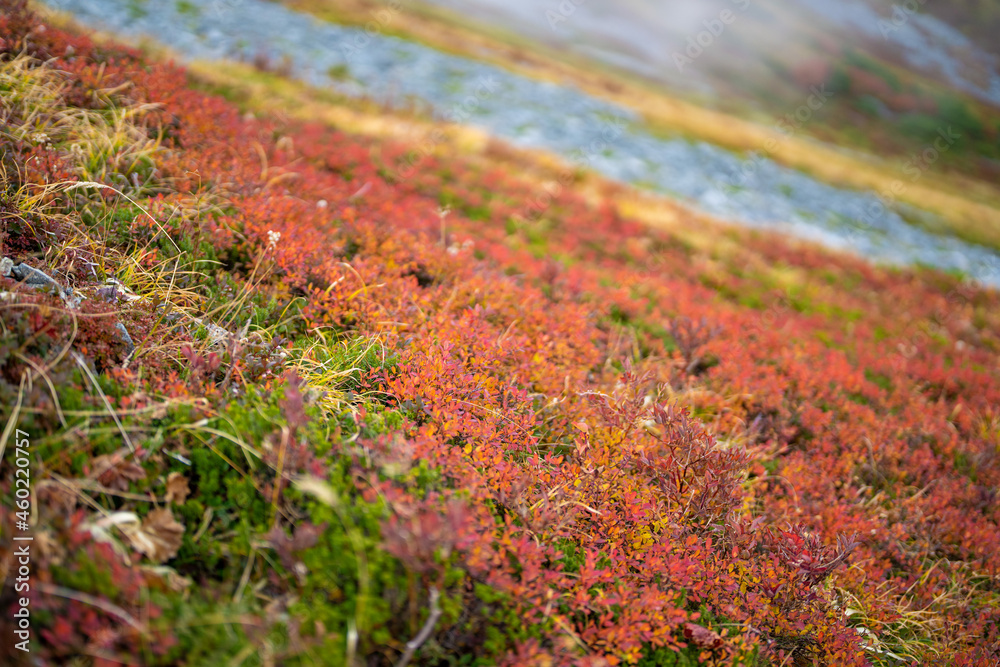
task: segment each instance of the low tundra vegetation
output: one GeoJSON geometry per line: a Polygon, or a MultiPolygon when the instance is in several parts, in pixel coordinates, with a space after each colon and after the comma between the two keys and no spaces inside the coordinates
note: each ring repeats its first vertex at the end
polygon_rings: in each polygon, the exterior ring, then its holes
{"type": "MultiPolygon", "coordinates": [[[[0,402],[6,411],[0,448],[11,448],[14,428],[31,435],[33,664],[434,665],[992,665],[998,660],[1000,391],[997,365],[1000,300],[998,294],[925,270],[889,270],[775,237],[732,229],[701,246],[639,224],[568,189],[540,199],[537,184],[454,157],[417,156],[405,145],[344,134],[335,128],[253,116],[191,85],[183,69],[46,25],[19,0],[0,2],[1,254],[11,260],[0,284],[0,402]],[[27,281],[27,266],[47,277],[27,281]]],[[[8,455],[2,462],[2,608],[13,609],[14,469],[8,455]]],[[[5,662],[24,658],[5,643],[5,662]]]]}

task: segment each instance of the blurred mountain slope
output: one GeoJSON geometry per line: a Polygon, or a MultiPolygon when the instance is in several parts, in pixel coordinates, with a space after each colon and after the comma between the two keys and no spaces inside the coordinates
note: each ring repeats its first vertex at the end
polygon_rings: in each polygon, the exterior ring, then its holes
{"type": "Polygon", "coordinates": [[[532,40],[542,48],[562,50],[568,58],[587,57],[702,104],[772,125],[794,114],[816,89],[829,91],[830,100],[794,129],[824,141],[875,155],[910,157],[932,143],[939,129],[951,126],[962,135],[962,142],[935,167],[995,182],[1000,176],[1000,63],[995,51],[1000,47],[988,28],[1000,13],[1000,3],[993,2],[923,5],[927,13],[915,12],[883,0],[710,0],[695,3],[684,0],[568,0],[537,3],[526,0],[429,0],[433,3],[480,25],[503,29],[532,40]],[[944,21],[944,17],[959,26],[978,26],[967,35],[944,21]]]}
{"type": "Polygon", "coordinates": [[[972,2],[925,5],[930,14],[916,14],[884,0],[847,0],[835,3],[818,0],[711,0],[696,3],[683,0],[570,0],[539,3],[524,0],[431,0],[432,4],[443,6],[475,19],[498,22],[508,28],[546,43],[597,56],[608,62],[680,87],[702,90],[753,92],[768,63],[790,63],[804,56],[859,49],[996,104],[1000,104],[1000,79],[997,75],[995,24],[1000,18],[1000,2],[972,2]],[[960,28],[970,29],[967,38],[960,28]]]}

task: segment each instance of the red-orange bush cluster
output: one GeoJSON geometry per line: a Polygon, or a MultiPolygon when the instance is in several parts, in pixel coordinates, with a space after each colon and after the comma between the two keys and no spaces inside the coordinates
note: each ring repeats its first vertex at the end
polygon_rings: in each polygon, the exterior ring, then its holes
{"type": "MultiPolygon", "coordinates": [[[[32,47],[69,72],[82,104],[92,90],[131,82],[135,100],[158,103],[170,150],[159,168],[183,193],[224,182],[231,204],[211,229],[177,229],[204,240],[246,275],[263,248],[274,247],[262,289],[280,298],[305,297],[301,315],[310,326],[381,338],[396,354],[396,365],[368,383],[406,415],[406,456],[440,473],[437,491],[426,497],[393,479],[364,480],[365,494],[386,499],[396,511],[383,527],[386,549],[427,584],[442,585],[441,553],[455,554],[471,581],[489,586],[512,612],[502,629],[512,638],[507,664],[632,664],[687,647],[704,662],[728,663],[760,650],[779,664],[864,665],[886,647],[953,665],[995,664],[1000,535],[997,490],[1000,480],[999,297],[943,276],[877,269],[854,259],[751,232],[732,231],[742,246],[727,253],[699,250],[565,191],[533,223],[514,217],[537,187],[508,173],[485,173],[462,159],[427,159],[412,179],[386,181],[408,149],[323,128],[244,119],[226,102],[189,89],[181,69],[144,63],[132,52],[116,57],[50,28],[32,47]],[[771,267],[797,273],[796,288],[777,290],[771,267]],[[453,206],[442,243],[441,201],[453,206]]],[[[24,33],[31,20],[7,13],[0,23],[5,45],[24,33]]],[[[53,645],[90,625],[72,617],[73,629],[45,635],[53,645]]],[[[191,359],[210,383],[213,359],[191,359]]]]}

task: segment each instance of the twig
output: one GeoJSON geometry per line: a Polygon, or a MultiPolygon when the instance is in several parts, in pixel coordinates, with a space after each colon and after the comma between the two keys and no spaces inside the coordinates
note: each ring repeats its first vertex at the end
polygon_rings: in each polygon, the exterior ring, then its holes
{"type": "Polygon", "coordinates": [[[405,667],[419,648],[430,636],[442,612],[438,605],[439,593],[436,588],[431,587],[430,592],[430,604],[431,608],[430,613],[424,625],[415,637],[406,644],[406,650],[397,662],[395,667],[405,667]]]}
{"type": "Polygon", "coordinates": [[[440,220],[441,243],[443,247],[447,247],[447,235],[446,218],[451,212],[451,208],[446,206],[438,209],[438,213],[440,220]]]}
{"type": "Polygon", "coordinates": [[[42,582],[38,582],[37,587],[41,592],[71,600],[97,608],[122,620],[143,635],[149,634],[145,625],[122,608],[106,600],[81,592],[42,582]]]}
{"type": "Polygon", "coordinates": [[[29,358],[24,356],[17,352],[13,352],[13,355],[33,368],[38,376],[45,382],[49,389],[53,400],[54,409],[61,424],[64,428],[68,427],[66,420],[61,408],[57,392],[48,375],[43,368],[39,367],[34,361],[29,358]]]}
{"type": "Polygon", "coordinates": [[[242,598],[245,589],[249,581],[256,555],[256,549],[252,546],[249,557],[237,589],[234,595],[233,602],[238,604],[242,598]]]}

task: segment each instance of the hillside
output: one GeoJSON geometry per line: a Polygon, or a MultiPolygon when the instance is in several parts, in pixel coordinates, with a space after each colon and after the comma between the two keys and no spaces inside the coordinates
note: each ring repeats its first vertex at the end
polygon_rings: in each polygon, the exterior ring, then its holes
{"type": "Polygon", "coordinates": [[[995,665],[1000,657],[1000,503],[1000,292],[928,268],[888,268],[772,232],[735,227],[476,132],[292,82],[272,65],[172,64],[156,48],[142,51],[34,14],[22,0],[0,0],[0,221],[0,405],[4,406],[0,467],[3,634],[15,637],[18,609],[29,608],[28,654],[4,642],[3,664],[280,665],[995,665]],[[17,553],[31,536],[29,573],[17,553]]]}
{"type": "MultiPolygon", "coordinates": [[[[925,147],[928,130],[947,122],[967,129],[964,140],[938,169],[996,180],[998,168],[996,109],[1000,108],[1000,64],[994,39],[988,39],[997,3],[915,3],[905,6],[884,0],[844,0],[835,4],[818,0],[710,0],[694,3],[681,0],[592,0],[565,4],[486,0],[432,0],[398,5],[405,18],[388,27],[402,34],[427,35],[429,31],[415,25],[422,20],[450,27],[469,26],[513,48],[525,61],[538,56],[550,63],[602,70],[607,79],[643,83],[647,91],[683,99],[765,124],[776,124],[796,110],[815,88],[823,87],[833,99],[796,130],[822,140],[884,156],[906,156],[925,147]]],[[[380,5],[372,0],[331,3],[324,0],[286,0],[286,4],[363,23],[379,13],[380,5]]]]}
{"type": "Polygon", "coordinates": [[[923,11],[943,20],[954,26],[972,38],[984,49],[1000,57],[1000,47],[995,38],[1000,30],[1000,3],[995,0],[953,0],[953,2],[929,4],[924,7],[923,11]]]}
{"type": "MultiPolygon", "coordinates": [[[[559,85],[562,98],[539,117],[530,118],[541,94],[486,97],[467,120],[516,144],[547,148],[571,160],[581,153],[607,176],[680,198],[706,212],[749,225],[779,221],[808,228],[798,235],[853,249],[881,261],[916,262],[972,274],[977,272],[955,257],[975,257],[981,248],[1000,249],[1000,190],[997,186],[996,108],[908,64],[903,56],[922,53],[920,43],[886,54],[883,41],[822,20],[791,1],[753,5],[686,70],[684,81],[708,77],[716,95],[686,96],[625,68],[589,58],[535,36],[556,34],[542,23],[536,7],[512,23],[529,37],[503,29],[503,19],[474,21],[476,2],[458,14],[417,2],[384,8],[375,0],[330,3],[323,0],[287,0],[279,4],[242,0],[249,18],[238,26],[203,9],[183,19],[165,5],[137,19],[113,19],[115,28],[132,35],[152,34],[164,23],[173,27],[157,37],[214,61],[221,46],[203,36],[225,34],[233,57],[251,61],[262,53],[316,86],[344,79],[376,100],[404,97],[403,104],[427,105],[446,118],[473,89],[485,60],[506,78],[559,85]],[[586,129],[569,152],[564,142],[581,124],[596,135],[607,128],[614,139],[599,159],[589,153],[586,129]],[[950,236],[971,245],[930,256],[923,250],[950,236]],[[336,31],[322,30],[277,5],[308,13],[336,31]],[[842,192],[819,192],[800,181],[803,175],[842,192]],[[448,64],[430,65],[423,55],[448,53],[448,64]],[[950,132],[947,151],[932,150],[941,132],[950,132]],[[436,69],[441,79],[428,87],[425,74],[436,69]],[[913,231],[937,236],[911,243],[913,231]],[[491,99],[512,113],[493,114],[491,99]],[[242,32],[249,22],[257,24],[246,41],[242,32]],[[575,123],[552,123],[566,113],[575,123]],[[405,43],[406,59],[392,56],[405,43]]],[[[598,31],[617,24],[586,14],[599,10],[598,3],[584,3],[558,26],[557,35],[571,35],[570,44],[587,43],[586,25],[598,31]]],[[[674,26],[669,12],[643,29],[664,29],[652,42],[676,47],[702,27],[690,17],[674,26]]],[[[602,4],[619,21],[648,2],[602,4]]],[[[711,21],[715,4],[699,5],[694,18],[711,21]]],[[[864,14],[858,21],[869,29],[878,24],[878,14],[864,14]]],[[[91,24],[102,25],[106,11],[87,10],[91,24]]],[[[962,70],[963,57],[948,53],[949,68],[962,70]]],[[[121,0],[104,0],[102,7],[114,7],[121,0]]],[[[838,17],[829,4],[816,4],[838,17]]],[[[632,16],[631,29],[643,20],[632,16]]],[[[88,0],[68,0],[76,7],[88,0]]]]}

